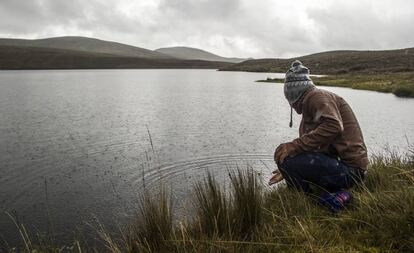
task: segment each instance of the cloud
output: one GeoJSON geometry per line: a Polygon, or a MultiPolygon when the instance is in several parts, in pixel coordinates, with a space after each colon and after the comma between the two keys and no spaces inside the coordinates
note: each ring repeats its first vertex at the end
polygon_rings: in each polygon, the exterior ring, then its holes
{"type": "Polygon", "coordinates": [[[347,1],[321,0],[310,1],[306,0],[287,1],[267,0],[256,1],[244,0],[146,0],[133,1],[127,0],[110,1],[106,0],[73,1],[57,0],[3,0],[0,4],[0,14],[2,18],[0,25],[0,36],[32,38],[72,35],[88,36],[130,44],[151,49],[160,47],[180,45],[198,47],[225,56],[254,57],[288,57],[336,49],[381,49],[413,47],[414,33],[412,26],[414,22],[414,1],[406,0],[351,0],[347,1]]]}
{"type": "Polygon", "coordinates": [[[345,1],[340,4],[333,4],[327,9],[309,9],[308,14],[318,28],[318,38],[321,48],[332,49],[348,48],[353,49],[377,49],[396,48],[413,46],[414,38],[414,29],[412,25],[414,22],[414,1],[404,1],[395,0],[391,1],[345,1]]]}
{"type": "Polygon", "coordinates": [[[167,12],[172,12],[176,16],[186,17],[185,19],[189,21],[202,19],[203,20],[209,20],[213,22],[217,20],[227,20],[233,17],[237,16],[237,14],[240,9],[242,2],[241,0],[228,0],[224,1],[214,0],[162,0],[160,3],[159,8],[167,12]]]}

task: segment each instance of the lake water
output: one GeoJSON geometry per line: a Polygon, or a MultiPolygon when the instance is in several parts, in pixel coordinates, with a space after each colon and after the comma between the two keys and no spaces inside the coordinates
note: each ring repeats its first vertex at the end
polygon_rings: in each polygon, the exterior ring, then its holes
{"type": "MultiPolygon", "coordinates": [[[[300,117],[295,115],[293,128],[288,127],[290,109],[283,95],[283,85],[253,82],[268,77],[283,77],[283,74],[220,72],[213,70],[67,70],[63,71],[0,71],[0,209],[14,215],[31,230],[52,231],[62,240],[69,239],[76,228],[84,229],[92,218],[97,218],[109,228],[124,224],[137,202],[137,197],[145,188],[158,189],[160,181],[172,188],[178,208],[188,209],[188,198],[192,183],[203,177],[207,168],[220,178],[226,175],[228,167],[249,165],[266,175],[275,168],[272,159],[274,149],[279,143],[288,141],[297,136],[300,117]]],[[[359,120],[370,153],[383,151],[386,146],[405,151],[409,141],[414,141],[414,99],[398,98],[391,94],[325,87],[345,98],[352,107],[359,120]]],[[[19,233],[6,214],[0,213],[0,234],[10,242],[15,240],[19,233]]]]}

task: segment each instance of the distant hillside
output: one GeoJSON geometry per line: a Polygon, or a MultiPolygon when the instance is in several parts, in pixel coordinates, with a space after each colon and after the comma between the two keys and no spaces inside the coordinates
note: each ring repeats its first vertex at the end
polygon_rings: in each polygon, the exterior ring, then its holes
{"type": "Polygon", "coordinates": [[[168,55],[172,57],[183,59],[195,59],[211,61],[218,61],[227,62],[238,63],[246,60],[248,59],[238,58],[230,58],[222,57],[206,51],[200,49],[188,47],[168,47],[166,48],[161,48],[154,50],[157,52],[162,53],[168,55]]]}
{"type": "Polygon", "coordinates": [[[250,60],[240,63],[228,66],[219,70],[230,71],[272,72],[286,72],[293,60],[298,59],[305,65],[310,68],[312,74],[335,74],[358,73],[365,72],[369,73],[384,72],[399,72],[414,71],[414,48],[407,48],[407,49],[375,51],[333,51],[325,52],[289,59],[264,59],[250,60]]]}
{"type": "Polygon", "coordinates": [[[154,59],[148,58],[128,57],[99,53],[91,53],[80,51],[62,49],[50,48],[19,46],[0,46],[0,69],[18,70],[19,69],[100,69],[155,68],[207,68],[216,69],[230,65],[230,63],[205,61],[199,60],[185,60],[170,58],[160,58],[154,59]]]}
{"type": "Polygon", "coordinates": [[[35,47],[50,48],[83,51],[91,53],[100,53],[111,54],[121,56],[134,57],[158,59],[172,58],[172,57],[161,53],[146,49],[128,45],[115,42],[106,41],[92,38],[67,36],[65,37],[59,37],[33,40],[17,39],[0,39],[0,46],[18,46],[35,47]]]}

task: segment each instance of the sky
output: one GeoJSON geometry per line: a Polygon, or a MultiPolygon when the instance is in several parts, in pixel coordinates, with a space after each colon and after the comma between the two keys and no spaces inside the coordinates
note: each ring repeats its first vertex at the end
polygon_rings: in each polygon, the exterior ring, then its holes
{"type": "Polygon", "coordinates": [[[33,39],[62,36],[84,36],[124,43],[149,49],[173,46],[186,46],[200,48],[219,55],[230,57],[285,58],[332,50],[350,49],[357,50],[375,50],[414,47],[414,0],[297,0],[293,1],[283,0],[0,0],[0,37],[33,39]]]}

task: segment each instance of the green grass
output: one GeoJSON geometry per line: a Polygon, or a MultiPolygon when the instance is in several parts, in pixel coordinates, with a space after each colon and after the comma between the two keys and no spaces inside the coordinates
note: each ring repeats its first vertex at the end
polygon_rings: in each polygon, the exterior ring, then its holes
{"type": "MultiPolygon", "coordinates": [[[[400,72],[396,73],[374,74],[356,74],[334,75],[330,75],[322,77],[312,77],[312,79],[317,86],[326,86],[345,87],[354,89],[375,91],[388,93],[392,93],[400,97],[414,97],[414,72],[400,72]]],[[[285,79],[273,79],[269,78],[265,80],[258,80],[261,82],[270,82],[283,83],[285,79]]]]}
{"type": "MultiPolygon", "coordinates": [[[[268,191],[264,190],[260,176],[250,169],[232,171],[229,175],[230,182],[227,189],[217,182],[213,174],[208,174],[204,180],[195,185],[193,203],[194,215],[183,220],[173,220],[171,197],[163,190],[153,196],[146,194],[142,200],[142,207],[128,229],[117,238],[111,238],[103,229],[99,231],[100,240],[107,252],[414,252],[414,153],[412,149],[407,156],[390,155],[386,157],[375,157],[371,159],[368,176],[364,183],[356,186],[351,191],[353,199],[348,208],[337,214],[333,214],[317,204],[314,198],[282,187],[268,191]]],[[[59,247],[38,247],[36,243],[24,237],[26,242],[20,252],[58,252],[59,247]]],[[[71,245],[74,252],[97,251],[76,242],[71,245]]]]}

